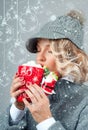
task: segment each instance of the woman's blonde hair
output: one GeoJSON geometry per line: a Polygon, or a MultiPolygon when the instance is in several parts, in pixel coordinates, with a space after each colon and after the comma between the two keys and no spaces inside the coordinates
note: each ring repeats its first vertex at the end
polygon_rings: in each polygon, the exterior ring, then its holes
{"type": "Polygon", "coordinates": [[[62,77],[70,75],[68,76],[72,76],[74,81],[78,83],[82,83],[86,81],[88,81],[88,57],[84,52],[84,51],[80,49],[74,44],[69,40],[67,39],[60,39],[58,40],[52,40],[51,47],[52,52],[53,54],[56,58],[56,62],[58,71],[59,71],[62,76],[62,77]]]}

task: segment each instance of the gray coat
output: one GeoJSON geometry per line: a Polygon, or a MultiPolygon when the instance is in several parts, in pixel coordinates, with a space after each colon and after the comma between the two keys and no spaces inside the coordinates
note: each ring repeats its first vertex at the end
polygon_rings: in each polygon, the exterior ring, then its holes
{"type": "MultiPolygon", "coordinates": [[[[52,114],[56,121],[48,130],[88,130],[88,86],[84,85],[82,85],[76,84],[66,80],[62,79],[56,83],[56,85],[55,90],[56,94],[49,96],[50,104],[51,104],[50,107],[52,114]]],[[[2,122],[0,128],[2,130],[36,130],[36,126],[37,122],[35,122],[31,115],[31,113],[27,110],[23,119],[17,124],[13,125],[13,124],[10,117],[9,113],[9,109],[8,108],[7,114],[3,115],[2,119],[1,117],[2,122]]]]}

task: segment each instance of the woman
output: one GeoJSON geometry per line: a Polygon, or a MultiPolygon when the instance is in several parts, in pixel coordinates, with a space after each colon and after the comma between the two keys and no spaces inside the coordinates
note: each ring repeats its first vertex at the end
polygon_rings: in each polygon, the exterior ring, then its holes
{"type": "MultiPolygon", "coordinates": [[[[80,18],[79,14],[72,11],[69,15],[57,17],[58,18],[54,21],[48,23],[41,29],[39,33],[38,33],[27,42],[27,48],[30,52],[35,53],[36,53],[36,61],[43,66],[47,66],[47,67],[50,71],[59,72],[61,76],[55,85],[54,89],[55,93],[51,95],[47,96],[43,92],[41,87],[35,84],[33,85],[28,86],[28,90],[25,90],[25,93],[30,97],[31,101],[31,103],[29,103],[24,97],[22,105],[16,101],[12,104],[11,105],[9,109],[9,113],[5,118],[4,128],[6,130],[61,130],[88,130],[88,86],[84,85],[85,82],[88,81],[88,57],[85,53],[81,48],[83,41],[83,26],[81,21],[80,23],[80,18]]],[[[18,90],[19,87],[25,83],[20,79],[18,75],[15,75],[12,83],[11,90],[11,96],[16,98],[19,94],[23,92],[18,90]]]]}

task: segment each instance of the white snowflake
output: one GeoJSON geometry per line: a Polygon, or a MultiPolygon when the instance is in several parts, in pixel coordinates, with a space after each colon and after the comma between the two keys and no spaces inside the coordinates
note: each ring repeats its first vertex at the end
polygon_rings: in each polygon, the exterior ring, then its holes
{"type": "Polygon", "coordinates": [[[36,75],[33,79],[34,82],[38,81],[38,77],[36,75]]]}

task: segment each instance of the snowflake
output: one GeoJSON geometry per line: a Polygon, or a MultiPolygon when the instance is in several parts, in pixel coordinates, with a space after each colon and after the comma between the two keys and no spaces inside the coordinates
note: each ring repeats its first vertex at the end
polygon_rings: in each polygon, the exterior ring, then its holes
{"type": "Polygon", "coordinates": [[[38,77],[36,75],[33,79],[34,82],[38,81],[38,77]]]}

